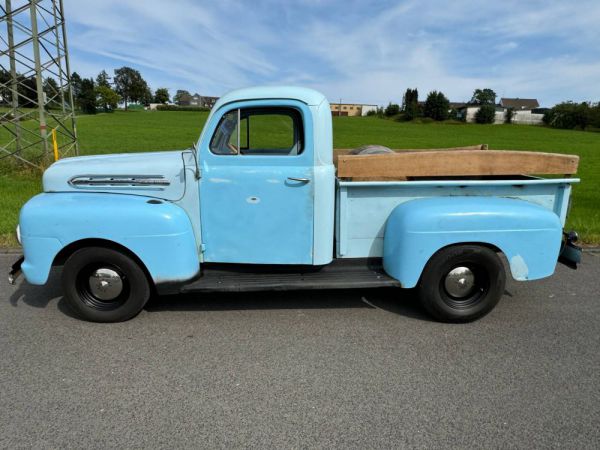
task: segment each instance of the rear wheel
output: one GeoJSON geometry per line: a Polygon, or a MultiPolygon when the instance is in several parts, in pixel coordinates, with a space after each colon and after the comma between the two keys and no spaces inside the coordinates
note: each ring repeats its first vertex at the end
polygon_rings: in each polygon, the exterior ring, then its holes
{"type": "Polygon", "coordinates": [[[73,311],[83,319],[96,322],[115,322],[128,320],[138,314],[146,303],[150,296],[150,285],[142,268],[130,257],[116,250],[100,247],[87,247],[74,252],[67,260],[63,268],[62,283],[66,300],[73,311]]]}
{"type": "Polygon", "coordinates": [[[420,300],[427,311],[436,319],[446,322],[467,322],[475,320],[490,312],[497,304],[504,292],[506,274],[502,262],[495,252],[486,247],[471,245],[465,245],[445,248],[434,255],[427,264],[424,270],[418,286],[418,293],[420,300]]]}

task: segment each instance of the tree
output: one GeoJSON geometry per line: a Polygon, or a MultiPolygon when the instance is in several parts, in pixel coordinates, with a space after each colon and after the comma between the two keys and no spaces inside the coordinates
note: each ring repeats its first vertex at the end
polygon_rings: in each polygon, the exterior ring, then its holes
{"type": "Polygon", "coordinates": [[[180,106],[185,106],[189,105],[192,97],[190,93],[186,90],[178,90],[173,98],[173,102],[180,106]]]}
{"type": "Polygon", "coordinates": [[[600,128],[600,103],[596,103],[595,105],[590,108],[589,112],[590,126],[591,126],[598,129],[600,128]]]}
{"type": "Polygon", "coordinates": [[[449,114],[449,101],[442,92],[433,91],[428,94],[424,107],[424,116],[429,117],[437,121],[442,121],[447,119],[449,114]]]}
{"type": "Polygon", "coordinates": [[[403,97],[403,103],[402,110],[404,113],[406,120],[412,120],[418,117],[420,112],[418,101],[418,90],[408,88],[403,97]]]}
{"type": "Polygon", "coordinates": [[[99,108],[102,108],[104,112],[112,112],[116,109],[118,104],[120,100],[120,96],[111,88],[105,85],[97,85],[95,89],[96,98],[96,102],[99,108]]]}
{"type": "Polygon", "coordinates": [[[102,70],[98,75],[96,78],[96,82],[97,86],[102,86],[110,88],[110,82],[111,78],[105,70],[102,70]]]}
{"type": "Polygon", "coordinates": [[[115,75],[114,78],[115,91],[120,95],[125,104],[126,111],[128,107],[128,103],[140,101],[145,98],[148,90],[148,85],[141,75],[140,72],[132,68],[126,66],[114,70],[115,75]]]}
{"type": "Polygon", "coordinates": [[[508,107],[505,114],[505,122],[506,124],[510,124],[514,121],[513,120],[515,113],[515,109],[512,107],[508,107]]]}
{"type": "Polygon", "coordinates": [[[19,106],[24,107],[35,107],[37,100],[37,85],[36,80],[33,76],[27,77],[22,75],[18,75],[18,85],[17,87],[19,106]]]}
{"type": "Polygon", "coordinates": [[[167,88],[159,88],[155,90],[154,98],[154,102],[157,103],[164,104],[168,103],[170,98],[169,93],[167,88]]]}
{"type": "Polygon", "coordinates": [[[400,110],[400,108],[398,104],[394,104],[390,102],[386,108],[385,109],[384,113],[386,117],[390,117],[399,114],[400,110]]]}
{"type": "Polygon", "coordinates": [[[140,103],[141,103],[145,106],[149,106],[149,104],[153,102],[154,98],[154,97],[150,88],[148,87],[147,86],[143,94],[140,99],[140,103]]]}
{"type": "Polygon", "coordinates": [[[94,80],[91,78],[87,79],[85,78],[81,80],[81,89],[76,99],[77,106],[81,109],[82,112],[89,114],[95,114],[97,111],[96,97],[95,86],[94,80]]]}
{"type": "Polygon", "coordinates": [[[49,77],[44,80],[43,86],[43,90],[45,95],[45,102],[48,107],[60,107],[60,101],[61,103],[60,94],[61,90],[60,89],[57,82],[52,78],[49,77]]]}
{"type": "Polygon", "coordinates": [[[595,123],[595,108],[590,108],[589,104],[585,102],[581,103],[567,102],[556,105],[547,112],[545,114],[543,119],[544,123],[552,127],[557,128],[568,129],[579,128],[584,130],[591,123],[595,123]]]}
{"type": "Polygon", "coordinates": [[[81,91],[81,84],[82,80],[80,76],[75,72],[74,71],[70,78],[72,92],[75,99],[78,97],[81,91]]]}
{"type": "Polygon", "coordinates": [[[10,104],[12,100],[11,77],[10,72],[4,69],[0,68],[0,101],[4,104],[10,104]]]}
{"type": "Polygon", "coordinates": [[[475,119],[476,123],[483,124],[491,124],[495,122],[495,106],[492,104],[483,104],[478,110],[475,115],[475,119]]]}
{"type": "Polygon", "coordinates": [[[472,98],[470,102],[471,104],[482,105],[495,105],[496,93],[492,89],[486,88],[484,89],[476,89],[473,94],[472,98]]]}

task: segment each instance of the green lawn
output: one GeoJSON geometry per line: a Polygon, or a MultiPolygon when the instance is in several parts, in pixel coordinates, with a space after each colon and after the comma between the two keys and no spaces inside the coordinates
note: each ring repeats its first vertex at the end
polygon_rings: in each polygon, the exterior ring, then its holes
{"type": "MultiPolygon", "coordinates": [[[[583,182],[574,188],[573,205],[568,226],[579,231],[585,244],[600,244],[600,133],[560,130],[534,126],[516,125],[426,124],[401,123],[369,117],[334,117],[334,146],[338,148],[351,148],[366,144],[380,144],[395,148],[429,148],[450,147],[486,143],[493,149],[515,149],[578,154],[581,158],[579,176],[583,182]]],[[[207,116],[207,112],[117,112],[117,113],[78,117],[77,122],[81,154],[87,154],[180,149],[189,147],[197,138],[207,116]]],[[[40,174],[25,170],[13,171],[3,164],[0,168],[0,246],[15,246],[16,242],[13,236],[19,209],[24,202],[41,189],[40,174]]]]}

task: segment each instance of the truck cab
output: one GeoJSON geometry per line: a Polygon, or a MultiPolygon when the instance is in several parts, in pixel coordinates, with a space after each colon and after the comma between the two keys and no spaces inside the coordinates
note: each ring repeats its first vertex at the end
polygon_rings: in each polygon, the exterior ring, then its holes
{"type": "Polygon", "coordinates": [[[202,174],[199,181],[201,225],[204,245],[203,259],[208,262],[262,264],[320,265],[331,263],[333,256],[335,173],[332,156],[332,136],[330,107],[324,96],[312,90],[299,88],[294,89],[256,88],[232,93],[220,99],[208,120],[198,144],[198,151],[202,174]]]}
{"type": "Polygon", "coordinates": [[[197,143],[191,149],[179,151],[91,156],[60,160],[45,171],[42,192],[23,206],[18,229],[24,255],[10,270],[12,283],[22,270],[28,283],[45,285],[52,265],[63,265],[62,283],[65,296],[72,309],[84,319],[105,322],[128,320],[140,311],[152,293],[393,287],[416,288],[425,308],[437,319],[455,322],[473,321],[492,310],[504,292],[505,270],[501,257],[505,257],[512,277],[521,281],[551,276],[559,259],[575,267],[580,260],[575,234],[563,235],[572,184],[578,182],[577,178],[497,177],[429,178],[363,181],[335,177],[331,113],[326,97],[313,90],[295,87],[259,87],[234,91],[221,98],[212,109],[197,143]]]}

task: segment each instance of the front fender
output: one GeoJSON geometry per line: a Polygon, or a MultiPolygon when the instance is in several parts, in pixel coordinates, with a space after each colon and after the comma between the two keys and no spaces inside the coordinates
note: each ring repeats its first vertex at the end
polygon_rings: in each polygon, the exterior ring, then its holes
{"type": "Polygon", "coordinates": [[[555,270],[561,243],[562,228],[559,217],[551,211],[539,206],[522,200],[507,198],[456,196],[417,199],[398,205],[392,212],[387,222],[384,237],[384,268],[389,275],[399,280],[403,287],[412,288],[416,285],[427,262],[436,252],[447,246],[464,243],[482,243],[500,249],[508,259],[512,276],[517,280],[529,280],[542,278],[551,275],[555,270]]]}
{"type": "Polygon", "coordinates": [[[33,284],[44,284],[47,280],[52,263],[59,252],[68,245],[84,239],[100,239],[114,242],[130,250],[142,261],[155,283],[176,282],[193,278],[199,270],[198,248],[189,218],[183,209],[173,203],[134,195],[91,193],[43,193],[32,198],[22,209],[20,215],[21,238],[25,259],[22,269],[27,281],[33,284]]]}

